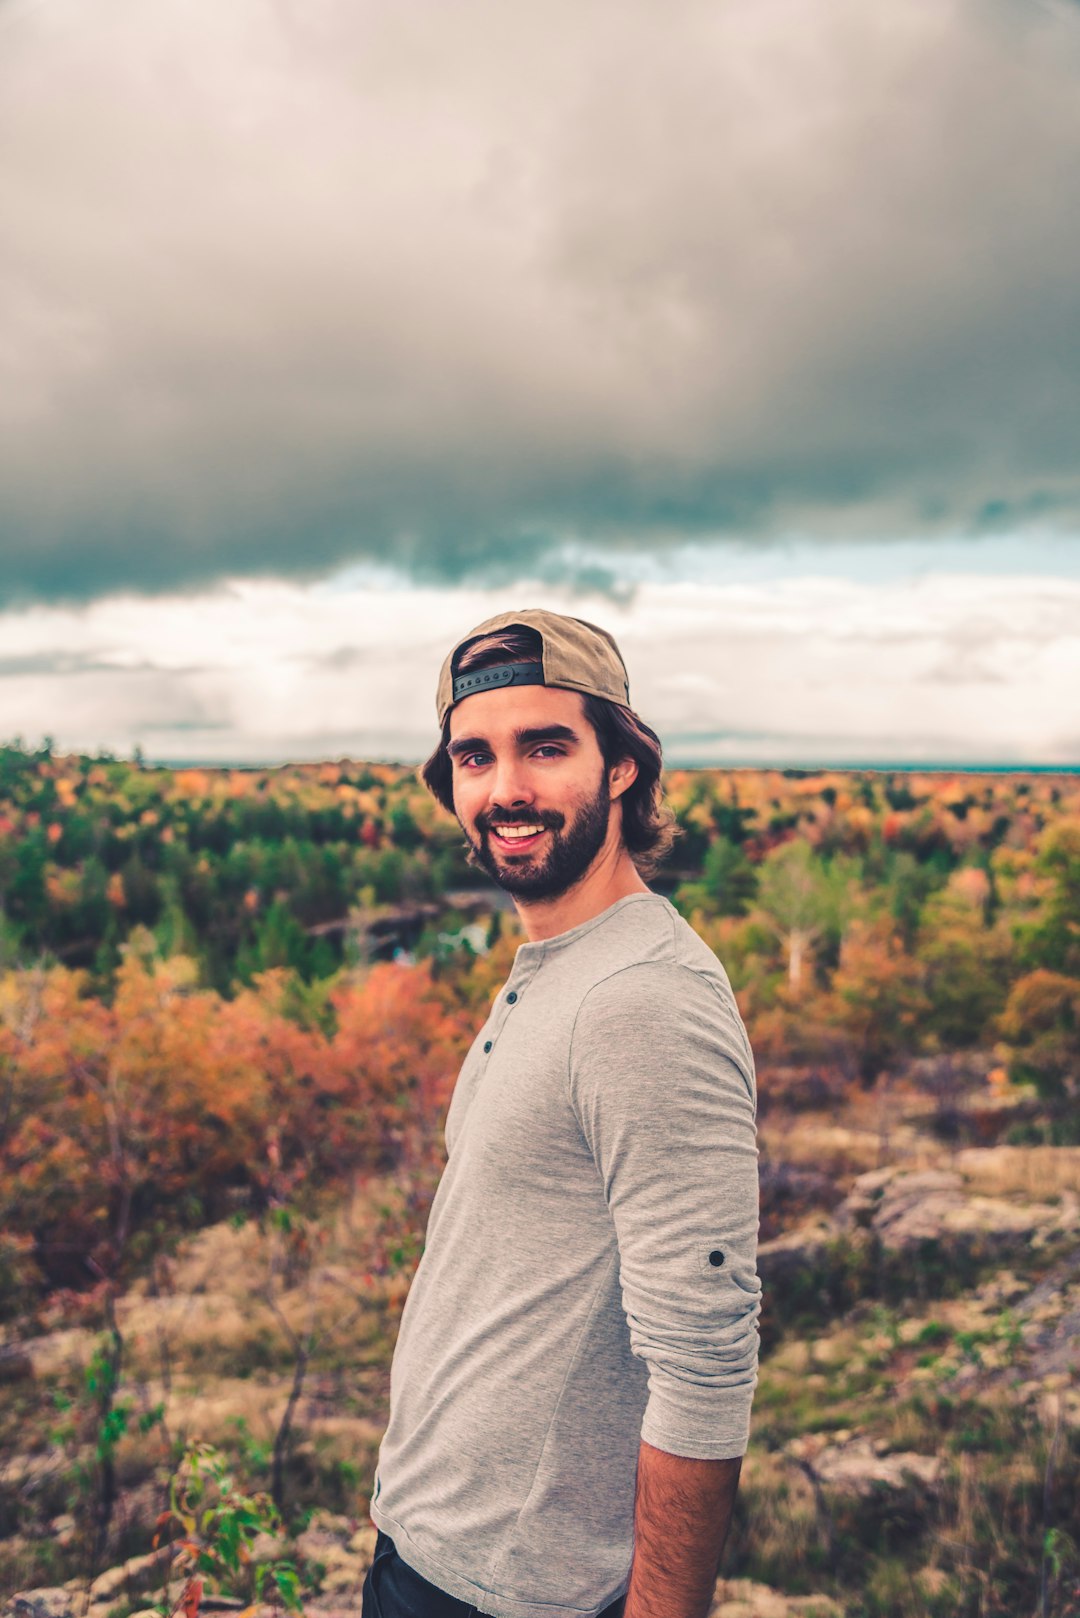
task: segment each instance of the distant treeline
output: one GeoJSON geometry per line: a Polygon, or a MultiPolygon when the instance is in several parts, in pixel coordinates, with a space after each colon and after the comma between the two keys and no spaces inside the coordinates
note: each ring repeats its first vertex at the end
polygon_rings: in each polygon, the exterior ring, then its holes
{"type": "MultiPolygon", "coordinates": [[[[437,900],[448,891],[485,882],[467,864],[457,824],[437,807],[410,768],[347,761],[266,769],[163,769],[118,759],[0,747],[0,962],[13,967],[45,959],[88,970],[94,991],[108,995],[124,944],[135,927],[150,929],[163,955],[182,953],[199,962],[200,982],[228,997],[270,967],[289,966],[310,982],[349,964],[350,933],[319,927],[382,906],[437,900]]],[[[1080,812],[1080,779],[1045,775],[957,776],[791,771],[671,771],[667,785],[681,833],[660,883],[686,911],[715,916],[744,914],[756,895],[764,864],[780,845],[806,841],[816,870],[889,891],[892,911],[909,947],[926,901],[960,869],[982,870],[987,882],[986,919],[993,920],[1014,870],[1037,851],[1046,828],[1080,812]]],[[[817,961],[826,964],[838,949],[839,928],[815,922],[817,961]]]]}
{"type": "Polygon", "coordinates": [[[270,967],[291,966],[309,981],[331,974],[347,961],[347,934],[310,931],[357,909],[433,898],[468,878],[459,828],[430,802],[409,770],[381,765],[313,765],[261,771],[187,769],[174,771],[85,756],[60,757],[0,748],[0,956],[9,966],[46,958],[89,971],[94,991],[108,995],[124,944],[134,928],[149,928],[164,954],[183,953],[198,961],[201,983],[228,996],[270,967]]]}

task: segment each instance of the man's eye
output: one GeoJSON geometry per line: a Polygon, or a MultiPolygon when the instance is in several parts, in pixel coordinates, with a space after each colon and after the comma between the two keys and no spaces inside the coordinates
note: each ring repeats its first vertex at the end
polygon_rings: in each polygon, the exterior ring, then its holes
{"type": "Polygon", "coordinates": [[[563,749],[554,744],[543,744],[535,750],[538,755],[547,754],[545,755],[563,756],[563,749]]]}
{"type": "Polygon", "coordinates": [[[479,753],[469,753],[471,754],[461,756],[460,761],[463,766],[468,766],[478,759],[482,760],[488,757],[488,754],[479,753]]]}

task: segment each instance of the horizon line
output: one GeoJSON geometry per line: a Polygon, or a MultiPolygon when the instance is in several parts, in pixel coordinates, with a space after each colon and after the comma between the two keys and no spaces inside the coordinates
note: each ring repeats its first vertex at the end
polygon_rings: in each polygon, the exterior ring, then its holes
{"type": "MultiPolygon", "coordinates": [[[[807,774],[840,773],[891,773],[1080,775],[1080,762],[1047,764],[991,762],[957,763],[945,760],[932,761],[810,762],[791,760],[771,762],[747,759],[707,762],[664,761],[664,770],[720,770],[741,769],[760,772],[794,770],[807,774]]],[[[347,763],[384,766],[410,770],[418,769],[422,762],[388,758],[367,758],[344,754],[313,758],[235,762],[198,759],[143,759],[143,766],[177,770],[187,768],[244,770],[265,770],[347,763]]],[[[117,756],[116,762],[134,762],[117,756]]]]}

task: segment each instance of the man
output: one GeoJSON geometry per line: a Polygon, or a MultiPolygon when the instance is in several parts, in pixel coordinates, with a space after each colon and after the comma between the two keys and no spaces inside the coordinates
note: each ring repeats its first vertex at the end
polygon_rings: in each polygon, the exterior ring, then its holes
{"type": "Polygon", "coordinates": [[[614,639],[596,625],[529,609],[492,618],[463,638],[444,662],[436,702],[443,738],[422,773],[430,789],[458,818],[475,861],[512,895],[527,938],[462,1067],[444,1125],[448,1160],[429,1214],[425,1249],[404,1308],[391,1372],[390,1412],[369,1509],[379,1535],[363,1598],[363,1618],[462,1618],[477,1612],[504,1618],[704,1618],[710,1604],[747,1444],[758,1348],[756,1079],[750,1049],[723,966],[670,904],[643,881],[672,840],[671,814],[662,805],[660,743],[630,708],[626,671],[614,639]]]}

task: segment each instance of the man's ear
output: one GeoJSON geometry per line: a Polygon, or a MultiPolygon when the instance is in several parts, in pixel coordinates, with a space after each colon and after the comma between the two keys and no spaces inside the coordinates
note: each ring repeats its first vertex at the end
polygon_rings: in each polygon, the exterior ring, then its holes
{"type": "Polygon", "coordinates": [[[609,785],[610,795],[612,799],[619,797],[632,785],[638,774],[638,764],[633,758],[625,757],[609,768],[609,785]]]}

